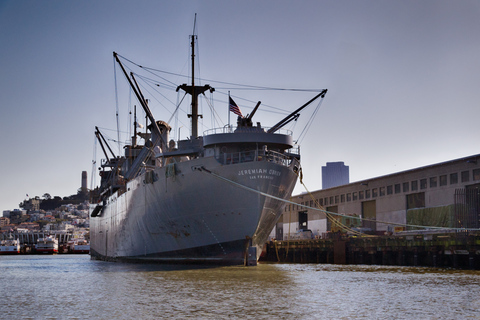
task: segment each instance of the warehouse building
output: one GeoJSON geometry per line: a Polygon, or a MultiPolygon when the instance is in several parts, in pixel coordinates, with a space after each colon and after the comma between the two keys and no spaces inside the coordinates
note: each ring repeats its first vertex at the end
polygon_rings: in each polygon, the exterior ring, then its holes
{"type": "Polygon", "coordinates": [[[330,232],[340,231],[337,224],[326,217],[325,213],[316,208],[345,216],[333,216],[344,225],[357,230],[379,234],[390,232],[415,229],[412,225],[425,226],[434,226],[450,228],[480,228],[480,210],[480,154],[383,176],[294,196],[291,201],[297,204],[287,204],[282,217],[271,235],[277,239],[292,239],[306,230],[311,230],[314,237],[323,237],[330,232]]]}

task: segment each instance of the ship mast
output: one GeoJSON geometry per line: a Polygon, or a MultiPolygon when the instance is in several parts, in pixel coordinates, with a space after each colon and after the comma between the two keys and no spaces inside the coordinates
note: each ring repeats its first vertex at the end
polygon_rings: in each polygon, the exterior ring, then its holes
{"type": "Polygon", "coordinates": [[[203,116],[198,114],[198,94],[204,94],[205,91],[210,90],[211,93],[215,90],[208,85],[200,86],[195,86],[195,75],[194,71],[195,59],[195,40],[197,37],[195,34],[196,15],[195,14],[194,31],[191,37],[191,46],[192,50],[191,55],[192,72],[191,85],[183,84],[177,87],[176,91],[181,89],[192,96],[191,105],[191,114],[187,114],[189,118],[192,118],[192,122],[191,129],[192,139],[198,138],[198,118],[203,116]]]}

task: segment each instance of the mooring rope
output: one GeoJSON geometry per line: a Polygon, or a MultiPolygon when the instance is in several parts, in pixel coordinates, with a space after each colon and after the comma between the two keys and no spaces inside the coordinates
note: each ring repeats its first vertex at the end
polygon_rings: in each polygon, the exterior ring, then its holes
{"type": "Polygon", "coordinates": [[[450,228],[431,226],[414,225],[410,224],[383,221],[364,218],[347,215],[328,211],[324,209],[312,207],[277,197],[241,184],[221,176],[209,170],[204,167],[196,167],[195,169],[201,172],[207,173],[218,179],[236,186],[245,190],[247,190],[261,195],[270,198],[290,204],[296,205],[302,208],[308,209],[321,212],[326,215],[328,214],[343,217],[385,224],[403,226],[415,228],[432,229],[442,229],[458,231],[480,231],[480,228],[450,228]]]}

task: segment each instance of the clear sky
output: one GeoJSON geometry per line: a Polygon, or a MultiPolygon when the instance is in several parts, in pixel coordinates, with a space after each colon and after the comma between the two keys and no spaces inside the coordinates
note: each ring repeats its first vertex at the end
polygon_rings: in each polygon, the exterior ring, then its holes
{"type": "MultiPolygon", "coordinates": [[[[305,183],[310,190],[321,189],[321,166],[327,162],[344,161],[350,168],[351,182],[480,153],[478,138],[480,134],[480,1],[411,0],[259,1],[88,1],[46,1],[2,0],[0,4],[0,147],[2,153],[0,171],[0,210],[14,209],[27,196],[41,196],[45,193],[62,197],[76,193],[81,183],[81,171],[87,170],[90,183],[94,145],[94,126],[116,129],[116,110],[113,51],[141,64],[177,73],[188,73],[189,40],[196,12],[201,78],[279,88],[328,88],[328,93],[301,147],[305,183]]],[[[260,92],[248,95],[249,99],[292,111],[305,102],[305,98],[278,98],[279,92],[260,92]]],[[[259,111],[255,120],[266,126],[274,125],[282,116],[259,111]]],[[[153,103],[152,111],[157,119],[169,120],[170,114],[153,103]]],[[[226,98],[217,95],[216,110],[226,107],[226,98]]],[[[294,128],[300,132],[309,117],[307,113],[294,128]]],[[[239,101],[240,107],[245,114],[255,105],[239,101]]],[[[120,121],[124,128],[127,118],[124,114],[120,121]]],[[[225,122],[228,113],[218,111],[225,122]]],[[[119,112],[127,110],[120,100],[119,112]]],[[[187,134],[186,127],[181,129],[183,139],[187,134]]],[[[236,96],[242,96],[243,92],[231,92],[236,96]]],[[[297,186],[295,193],[305,191],[297,186]]]]}

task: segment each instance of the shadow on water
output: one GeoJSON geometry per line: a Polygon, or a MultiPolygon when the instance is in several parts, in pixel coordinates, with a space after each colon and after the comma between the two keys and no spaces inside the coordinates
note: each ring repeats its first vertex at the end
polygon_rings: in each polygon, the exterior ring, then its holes
{"type": "Polygon", "coordinates": [[[99,269],[96,271],[101,271],[116,272],[158,272],[181,271],[196,270],[215,269],[221,266],[210,265],[192,264],[183,264],[161,263],[143,263],[121,262],[108,262],[102,261],[90,260],[91,266],[99,269]]]}

